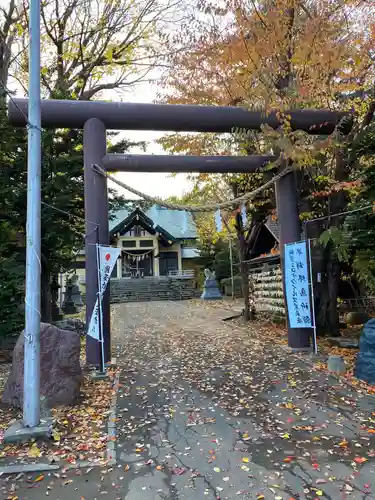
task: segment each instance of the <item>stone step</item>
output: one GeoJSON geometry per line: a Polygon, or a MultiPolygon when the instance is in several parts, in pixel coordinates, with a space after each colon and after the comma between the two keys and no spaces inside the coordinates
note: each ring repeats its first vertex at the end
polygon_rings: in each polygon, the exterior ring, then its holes
{"type": "Polygon", "coordinates": [[[124,291],[127,290],[151,290],[160,289],[160,290],[173,288],[182,289],[190,289],[196,286],[192,284],[187,284],[183,285],[176,283],[165,284],[161,284],[155,283],[156,284],[132,285],[127,285],[129,286],[123,285],[124,286],[116,285],[110,285],[111,289],[124,291]]]}
{"type": "MultiPolygon", "coordinates": [[[[110,283],[110,296],[111,303],[136,302],[141,302],[157,300],[185,300],[200,297],[201,291],[196,288],[196,281],[192,279],[162,278],[154,277],[153,278],[135,279],[112,279],[110,283]]],[[[85,300],[84,294],[81,300],[85,300]]]]}

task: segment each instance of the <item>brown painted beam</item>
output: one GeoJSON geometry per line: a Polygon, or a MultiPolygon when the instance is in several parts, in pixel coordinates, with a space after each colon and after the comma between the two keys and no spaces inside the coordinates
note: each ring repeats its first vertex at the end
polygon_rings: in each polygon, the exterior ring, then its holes
{"type": "MultiPolygon", "coordinates": [[[[261,112],[253,112],[240,107],[158,104],[88,101],[52,100],[41,100],[42,126],[46,128],[83,128],[85,122],[93,117],[101,120],[107,129],[122,130],[139,130],[225,133],[230,132],[235,128],[259,130],[264,123],[276,129],[280,124],[276,111],[267,115],[261,112]]],[[[293,130],[302,130],[311,134],[319,134],[323,135],[332,133],[335,127],[346,114],[325,110],[307,110],[288,111],[291,118],[291,125],[293,130]]],[[[8,108],[9,121],[14,125],[25,126],[28,109],[28,99],[15,99],[9,101],[8,108]]]]}
{"type": "Polygon", "coordinates": [[[203,156],[137,155],[115,154],[107,154],[102,160],[102,164],[107,171],[134,172],[170,172],[177,173],[184,172],[219,173],[247,173],[257,171],[276,158],[272,156],[203,156]]]}

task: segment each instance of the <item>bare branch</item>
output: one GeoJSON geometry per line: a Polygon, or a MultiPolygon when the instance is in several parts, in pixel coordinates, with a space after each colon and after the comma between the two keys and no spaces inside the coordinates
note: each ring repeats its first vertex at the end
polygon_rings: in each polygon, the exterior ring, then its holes
{"type": "Polygon", "coordinates": [[[167,25],[174,16],[182,0],[142,0],[125,4],[119,0],[110,2],[79,0],[51,0],[42,6],[43,31],[48,38],[48,44],[44,51],[46,55],[43,62],[43,85],[51,91],[58,90],[73,92],[81,99],[91,98],[99,92],[134,85],[147,76],[153,68],[160,65],[169,69],[170,65],[165,63],[169,55],[165,50],[165,46],[156,29],[158,23],[167,25]]]}

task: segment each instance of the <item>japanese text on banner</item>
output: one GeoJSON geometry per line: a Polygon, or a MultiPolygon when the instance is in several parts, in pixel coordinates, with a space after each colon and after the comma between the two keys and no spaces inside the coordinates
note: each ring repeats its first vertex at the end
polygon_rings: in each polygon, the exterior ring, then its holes
{"type": "Polygon", "coordinates": [[[100,265],[101,285],[101,293],[104,293],[110,278],[112,272],[118,258],[121,252],[121,249],[116,247],[109,247],[99,246],[100,265]]]}
{"type": "Polygon", "coordinates": [[[312,327],[311,302],[309,287],[307,248],[306,241],[294,243],[285,245],[284,267],[285,265],[285,289],[287,302],[289,323],[290,328],[308,328],[312,327]]]}
{"type": "MultiPolygon", "coordinates": [[[[100,264],[100,274],[101,278],[100,289],[101,294],[103,294],[107,286],[112,272],[118,258],[122,249],[116,248],[100,246],[99,248],[100,264]]],[[[98,298],[95,303],[95,306],[91,317],[87,334],[88,335],[98,340],[100,339],[99,330],[99,303],[98,298]]]]}

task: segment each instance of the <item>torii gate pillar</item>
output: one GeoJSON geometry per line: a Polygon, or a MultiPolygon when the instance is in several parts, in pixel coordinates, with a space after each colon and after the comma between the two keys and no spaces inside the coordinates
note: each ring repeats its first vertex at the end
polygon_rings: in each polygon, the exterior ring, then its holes
{"type": "MultiPolygon", "coordinates": [[[[85,252],[86,298],[86,324],[88,325],[97,299],[98,281],[96,262],[96,244],[109,245],[108,201],[107,178],[95,172],[92,166],[96,164],[102,166],[101,162],[106,153],[106,128],[102,121],[96,118],[91,118],[85,122],[83,129],[84,133],[84,200],[86,225],[85,252]]],[[[110,331],[110,319],[109,282],[103,297],[102,309],[103,315],[103,329],[105,362],[109,362],[111,358],[110,331]]],[[[100,348],[97,341],[88,335],[86,341],[86,356],[88,364],[99,365],[100,348]]]]}
{"type": "MultiPolygon", "coordinates": [[[[299,216],[297,189],[295,174],[296,173],[292,172],[275,182],[275,188],[277,212],[280,228],[280,239],[279,243],[281,263],[283,275],[283,288],[286,313],[286,319],[288,322],[287,303],[285,288],[284,253],[285,244],[297,242],[301,240],[301,226],[299,216]]],[[[310,349],[310,338],[313,332],[311,328],[290,328],[288,323],[288,344],[291,349],[295,351],[303,351],[310,349]]]]}

